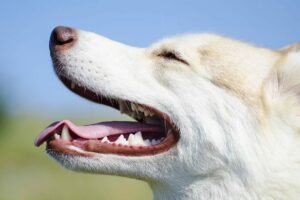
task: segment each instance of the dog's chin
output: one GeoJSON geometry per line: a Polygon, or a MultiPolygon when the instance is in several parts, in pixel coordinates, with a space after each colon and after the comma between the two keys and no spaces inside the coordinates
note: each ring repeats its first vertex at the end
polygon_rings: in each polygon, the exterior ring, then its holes
{"type": "Polygon", "coordinates": [[[156,155],[139,157],[117,155],[113,154],[96,154],[92,156],[83,155],[79,155],[79,152],[74,154],[74,151],[70,151],[67,153],[63,153],[47,147],[46,152],[49,157],[67,169],[72,171],[88,173],[110,175],[114,175],[138,179],[145,181],[152,182],[158,181],[164,179],[169,179],[181,169],[176,168],[174,164],[174,157],[177,151],[176,148],[173,148],[168,151],[156,155]],[[156,173],[159,171],[161,173],[156,173]],[[172,171],[174,173],[172,176],[172,171]]]}

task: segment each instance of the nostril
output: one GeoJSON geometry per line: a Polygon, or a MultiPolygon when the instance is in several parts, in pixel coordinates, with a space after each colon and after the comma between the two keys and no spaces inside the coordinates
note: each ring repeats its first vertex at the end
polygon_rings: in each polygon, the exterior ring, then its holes
{"type": "Polygon", "coordinates": [[[50,49],[52,50],[53,47],[61,49],[65,49],[71,46],[66,44],[71,44],[75,41],[76,35],[75,30],[71,28],[67,27],[60,26],[58,27],[57,27],[52,31],[50,39],[50,49]]]}
{"type": "Polygon", "coordinates": [[[58,45],[62,45],[66,43],[72,42],[73,41],[73,37],[72,36],[69,32],[70,31],[65,31],[65,30],[63,31],[59,30],[58,32],[57,29],[54,35],[54,40],[58,45]]]}

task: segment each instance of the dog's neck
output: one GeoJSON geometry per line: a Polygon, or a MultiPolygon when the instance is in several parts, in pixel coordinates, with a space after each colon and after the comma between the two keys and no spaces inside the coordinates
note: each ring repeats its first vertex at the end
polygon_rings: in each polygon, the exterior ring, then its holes
{"type": "Polygon", "coordinates": [[[153,200],[208,200],[206,199],[213,200],[254,200],[258,199],[255,194],[250,187],[246,188],[243,184],[236,180],[230,178],[229,176],[227,180],[221,178],[219,179],[218,177],[210,178],[205,177],[200,180],[189,181],[191,182],[187,183],[184,181],[180,184],[173,185],[162,183],[150,183],[150,186],[153,192],[153,200]]]}

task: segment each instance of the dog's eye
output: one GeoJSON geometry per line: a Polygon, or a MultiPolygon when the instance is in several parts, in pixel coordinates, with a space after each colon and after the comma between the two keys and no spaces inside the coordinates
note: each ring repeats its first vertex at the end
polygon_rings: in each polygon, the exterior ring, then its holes
{"type": "Polygon", "coordinates": [[[166,59],[174,60],[178,61],[187,65],[189,65],[189,63],[180,57],[180,56],[177,52],[169,51],[163,51],[165,52],[161,52],[161,53],[157,55],[160,57],[162,57],[166,59]]]}

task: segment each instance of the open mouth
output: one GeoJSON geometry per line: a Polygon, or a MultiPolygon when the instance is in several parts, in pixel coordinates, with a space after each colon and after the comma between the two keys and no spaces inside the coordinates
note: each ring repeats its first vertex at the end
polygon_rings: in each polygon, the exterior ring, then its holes
{"type": "Polygon", "coordinates": [[[169,116],[162,112],[152,107],[140,103],[127,100],[108,98],[95,93],[90,90],[79,85],[60,75],[61,80],[70,90],[92,101],[118,109],[122,113],[124,113],[136,120],[136,122],[115,121],[113,122],[102,122],[95,124],[81,126],[77,126],[67,120],[56,122],[47,127],[35,140],[35,145],[39,146],[47,141],[47,149],[56,151],[68,154],[88,156],[97,153],[113,154],[133,156],[154,155],[168,150],[176,144],[179,139],[179,131],[171,120],[169,116]]]}

